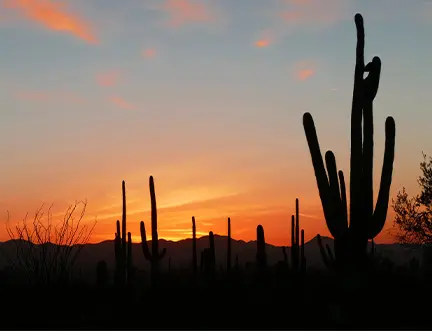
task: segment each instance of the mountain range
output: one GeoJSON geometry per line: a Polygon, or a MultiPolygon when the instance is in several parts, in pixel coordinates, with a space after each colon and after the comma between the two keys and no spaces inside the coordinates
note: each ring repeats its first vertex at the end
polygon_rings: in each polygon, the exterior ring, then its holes
{"type": "MultiPolygon", "coordinates": [[[[115,265],[114,250],[114,240],[97,243],[86,244],[78,256],[75,265],[75,269],[79,270],[81,274],[95,275],[96,264],[102,259],[106,262],[109,270],[113,270],[115,265]]],[[[160,239],[159,244],[160,249],[166,248],[167,252],[165,257],[161,263],[161,268],[167,269],[169,264],[172,269],[187,267],[191,265],[192,255],[192,239],[186,239],[174,242],[160,239]]],[[[376,251],[384,257],[388,257],[397,265],[408,263],[411,258],[415,257],[421,261],[421,250],[416,250],[405,248],[398,244],[375,244],[376,251]]],[[[232,239],[232,253],[233,265],[237,257],[240,265],[244,267],[247,263],[255,261],[256,247],[256,241],[246,241],[232,239]]],[[[317,236],[305,243],[305,255],[308,267],[319,268],[325,268],[322,259],[317,241],[317,236]]],[[[17,254],[17,241],[10,240],[0,244],[0,269],[7,267],[10,263],[8,258],[12,257],[17,254]]],[[[215,235],[216,260],[217,266],[225,266],[226,262],[227,236],[223,236],[215,235]]],[[[148,270],[149,264],[143,255],[140,242],[132,245],[133,264],[139,269],[148,270]]],[[[267,244],[266,248],[268,263],[273,264],[283,260],[282,247],[267,244]]],[[[202,250],[210,245],[208,235],[197,239],[197,244],[198,260],[202,250]]],[[[333,249],[333,239],[328,237],[322,237],[323,244],[328,244],[333,249]]],[[[290,247],[286,247],[288,256],[288,260],[290,260],[290,247]]]]}

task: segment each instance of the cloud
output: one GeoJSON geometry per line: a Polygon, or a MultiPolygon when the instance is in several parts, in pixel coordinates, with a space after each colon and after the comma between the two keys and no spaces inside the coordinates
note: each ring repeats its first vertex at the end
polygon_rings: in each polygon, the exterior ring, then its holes
{"type": "Polygon", "coordinates": [[[24,17],[30,20],[38,23],[50,30],[67,32],[91,44],[96,44],[98,41],[88,23],[70,12],[69,14],[65,4],[53,2],[52,0],[3,0],[2,4],[4,8],[13,9],[17,11],[24,17]]]}
{"type": "Polygon", "coordinates": [[[316,71],[316,66],[313,62],[307,61],[301,61],[294,64],[294,74],[297,79],[302,81],[306,80],[315,75],[316,71]]]}
{"type": "Polygon", "coordinates": [[[15,92],[15,97],[22,101],[37,102],[56,102],[54,101],[63,102],[77,104],[84,104],[88,101],[86,99],[78,95],[73,92],[63,91],[55,91],[51,92],[41,91],[36,91],[23,90],[15,92]]]}
{"type": "Polygon", "coordinates": [[[163,11],[169,16],[168,24],[172,27],[178,27],[182,26],[186,24],[197,23],[205,23],[214,22],[216,19],[216,15],[214,9],[209,6],[208,4],[201,0],[165,0],[164,4],[159,8],[163,11]]]}
{"type": "Polygon", "coordinates": [[[103,87],[112,87],[116,85],[117,85],[120,75],[118,71],[109,71],[111,72],[107,72],[99,74],[96,77],[97,84],[103,87]]]}
{"type": "Polygon", "coordinates": [[[109,99],[109,101],[120,108],[124,109],[129,110],[135,109],[135,106],[130,103],[123,98],[118,96],[111,96],[109,99]]]}
{"type": "Polygon", "coordinates": [[[270,30],[266,30],[261,32],[257,39],[254,43],[255,47],[259,48],[263,48],[268,47],[273,43],[275,39],[273,34],[270,30]]]}
{"type": "Polygon", "coordinates": [[[279,15],[285,23],[294,26],[326,26],[334,24],[347,17],[348,10],[350,5],[350,0],[284,0],[282,9],[279,15]]]}
{"type": "Polygon", "coordinates": [[[142,52],[142,56],[145,58],[152,58],[156,56],[156,49],[154,48],[145,48],[142,52]]]}
{"type": "Polygon", "coordinates": [[[52,95],[49,94],[49,93],[37,91],[19,91],[15,93],[15,95],[18,99],[26,101],[45,102],[49,101],[52,99],[52,95]]]}

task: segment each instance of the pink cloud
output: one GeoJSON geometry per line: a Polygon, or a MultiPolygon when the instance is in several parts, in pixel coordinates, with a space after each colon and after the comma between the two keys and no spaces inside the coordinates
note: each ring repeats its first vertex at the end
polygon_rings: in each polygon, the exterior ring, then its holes
{"type": "Polygon", "coordinates": [[[146,58],[152,58],[156,56],[156,49],[154,48],[147,48],[142,51],[142,56],[146,58]]]}
{"type": "Polygon", "coordinates": [[[120,75],[118,71],[111,71],[109,72],[101,73],[96,76],[96,80],[98,84],[99,85],[103,87],[112,87],[116,85],[118,83],[120,75]]]}
{"type": "Polygon", "coordinates": [[[268,47],[272,44],[273,44],[274,40],[275,40],[274,35],[270,30],[264,30],[266,31],[262,31],[254,43],[255,47],[259,48],[263,48],[268,47]]]}
{"type": "Polygon", "coordinates": [[[110,102],[118,107],[123,109],[130,110],[135,109],[135,106],[130,103],[123,98],[118,96],[111,96],[109,99],[110,102]]]}
{"type": "Polygon", "coordinates": [[[212,9],[206,4],[201,1],[197,0],[165,0],[164,4],[162,5],[161,9],[166,12],[169,17],[169,21],[168,22],[171,27],[179,27],[186,24],[195,23],[207,23],[215,21],[216,17],[214,10],[212,9]]]}
{"type": "Polygon", "coordinates": [[[316,71],[316,67],[315,63],[308,61],[301,61],[294,64],[294,74],[297,79],[303,81],[308,79],[315,75],[316,71]]]}
{"type": "Polygon", "coordinates": [[[349,1],[345,0],[284,0],[282,10],[279,14],[283,21],[288,24],[295,26],[306,25],[322,26],[323,25],[331,25],[345,18],[349,8],[349,1]]]}
{"type": "Polygon", "coordinates": [[[66,32],[91,44],[96,44],[98,41],[89,24],[75,14],[70,13],[65,4],[52,1],[53,0],[3,0],[1,3],[3,8],[12,9],[16,10],[22,17],[40,24],[49,30],[66,32]]]}
{"type": "Polygon", "coordinates": [[[42,102],[46,102],[51,100],[53,96],[50,94],[45,92],[35,91],[19,91],[15,93],[16,97],[21,100],[28,101],[42,102]]]}

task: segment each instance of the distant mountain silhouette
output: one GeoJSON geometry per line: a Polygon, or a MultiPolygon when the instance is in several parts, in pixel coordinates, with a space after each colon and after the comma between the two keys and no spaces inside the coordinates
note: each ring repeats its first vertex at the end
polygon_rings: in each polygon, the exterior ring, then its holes
{"type": "MultiPolygon", "coordinates": [[[[92,282],[95,278],[95,270],[97,262],[101,260],[105,260],[109,270],[114,270],[114,240],[108,240],[98,243],[85,245],[78,258],[75,264],[75,271],[88,280],[92,282]]],[[[162,248],[167,248],[167,254],[160,266],[167,271],[170,260],[172,269],[185,268],[191,265],[192,259],[192,239],[186,239],[175,242],[159,239],[159,246],[162,248]]],[[[411,250],[403,247],[398,244],[376,244],[375,247],[377,252],[390,259],[397,265],[408,263],[412,257],[417,257],[421,262],[421,250],[411,250]]],[[[232,263],[234,264],[237,256],[242,267],[247,267],[248,262],[254,262],[256,254],[256,241],[246,241],[232,239],[232,263]]],[[[307,267],[320,269],[325,268],[319,249],[316,236],[305,244],[305,256],[307,260],[307,267]]],[[[16,244],[13,239],[0,244],[0,269],[7,267],[10,263],[7,257],[12,257],[17,253],[16,244]]],[[[214,235],[215,243],[217,267],[221,266],[225,269],[226,262],[227,236],[214,235]]],[[[149,270],[149,262],[144,258],[141,247],[141,243],[133,243],[132,251],[133,259],[133,263],[138,269],[145,270],[149,270]]],[[[283,255],[281,246],[275,246],[267,243],[266,251],[269,264],[273,264],[283,260],[283,255]]],[[[209,246],[209,237],[205,236],[197,239],[197,249],[198,253],[209,246]]],[[[328,244],[333,250],[333,239],[328,237],[322,237],[323,245],[328,244]]],[[[289,258],[290,258],[290,247],[286,247],[289,258]]],[[[55,245],[50,244],[50,248],[54,248],[55,245]]]]}

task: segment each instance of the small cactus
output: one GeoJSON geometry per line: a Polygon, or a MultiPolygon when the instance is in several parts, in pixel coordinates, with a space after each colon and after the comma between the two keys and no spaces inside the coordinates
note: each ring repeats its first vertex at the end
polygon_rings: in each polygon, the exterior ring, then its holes
{"type": "Polygon", "coordinates": [[[196,224],[195,217],[192,217],[192,255],[193,273],[195,278],[197,275],[198,270],[197,253],[196,233],[196,224]]]}
{"type": "Polygon", "coordinates": [[[257,267],[262,270],[266,268],[267,266],[266,244],[265,240],[264,229],[262,225],[258,225],[257,228],[257,253],[256,255],[257,267]]]}
{"type": "Polygon", "coordinates": [[[132,272],[132,249],[131,232],[127,233],[126,220],[126,198],[125,181],[122,181],[122,215],[121,230],[120,227],[120,222],[118,219],[116,223],[115,246],[115,250],[116,272],[115,282],[119,285],[125,285],[130,279],[132,272]]]}

